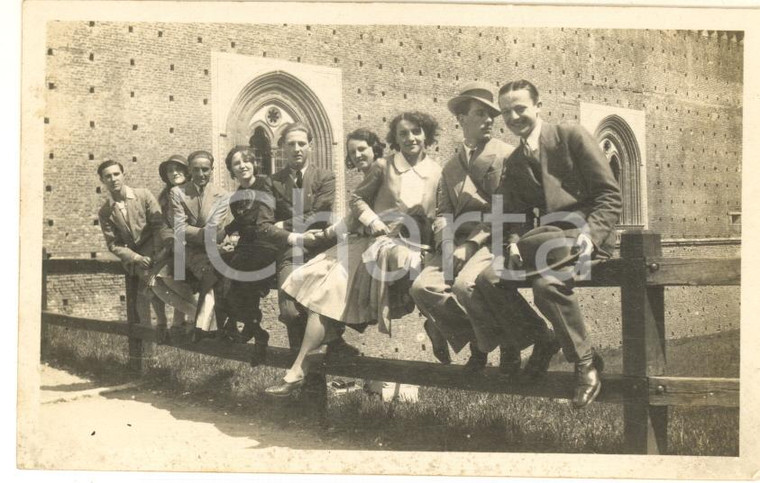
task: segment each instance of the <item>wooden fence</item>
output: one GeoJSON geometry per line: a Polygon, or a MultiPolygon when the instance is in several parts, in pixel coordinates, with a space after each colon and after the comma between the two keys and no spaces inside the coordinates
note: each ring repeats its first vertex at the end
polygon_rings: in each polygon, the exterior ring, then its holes
{"type": "MultiPolygon", "coordinates": [[[[621,287],[623,374],[603,374],[603,389],[596,401],[624,404],[624,438],[627,452],[637,454],[664,454],[667,449],[668,406],[708,406],[739,407],[739,378],[672,377],[666,374],[664,286],[719,286],[740,284],[741,258],[666,258],[662,256],[660,235],[647,231],[624,232],[621,241],[621,256],[593,267],[591,281],[579,282],[578,287],[621,287]]],[[[574,374],[570,372],[550,372],[544,380],[534,384],[510,384],[499,377],[497,368],[489,367],[479,375],[463,374],[460,366],[446,366],[435,363],[362,357],[325,364],[306,395],[319,408],[326,410],[327,399],[324,374],[483,392],[554,398],[570,398],[574,384],[574,374]]],[[[127,322],[109,322],[58,314],[47,310],[47,275],[124,273],[118,262],[94,260],[46,259],[43,263],[42,317],[43,339],[46,327],[52,325],[122,335],[128,338],[130,367],[138,372],[142,370],[142,341],[154,339],[153,328],[139,325],[134,303],[137,286],[134,278],[126,276],[127,322]]],[[[181,343],[172,346],[225,359],[248,362],[252,346],[239,344],[203,344],[181,343]]],[[[288,368],[295,356],[291,349],[270,347],[266,366],[288,368]]]]}

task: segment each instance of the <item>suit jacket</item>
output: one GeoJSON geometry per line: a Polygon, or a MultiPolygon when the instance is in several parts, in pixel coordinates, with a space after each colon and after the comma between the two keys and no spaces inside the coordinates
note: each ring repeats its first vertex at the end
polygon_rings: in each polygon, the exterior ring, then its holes
{"type": "Polygon", "coordinates": [[[126,224],[122,217],[116,215],[117,206],[115,201],[111,198],[100,208],[98,215],[100,224],[108,249],[118,257],[127,268],[140,256],[152,256],[160,246],[159,233],[163,224],[163,219],[160,208],[156,199],[149,190],[124,186],[125,202],[127,214],[126,224]]]}
{"type": "Polygon", "coordinates": [[[362,225],[367,226],[381,214],[403,213],[415,218],[421,226],[422,243],[429,243],[431,236],[430,230],[436,209],[436,190],[441,177],[441,168],[431,157],[427,157],[412,167],[398,168],[404,164],[396,160],[404,155],[397,153],[388,159],[383,158],[376,161],[372,166],[364,179],[351,195],[350,204],[354,214],[362,225]],[[423,181],[421,188],[422,191],[419,204],[412,206],[407,206],[402,200],[402,175],[410,169],[415,171],[423,181]]]}
{"type": "MultiPolygon", "coordinates": [[[[455,220],[464,213],[487,213],[490,209],[492,196],[499,186],[504,161],[514,151],[514,147],[497,139],[491,139],[476,149],[473,160],[468,167],[467,156],[467,149],[462,145],[443,167],[441,179],[438,188],[436,218],[434,225],[436,246],[440,245],[443,239],[444,229],[448,224],[447,215],[455,220]]],[[[490,237],[490,224],[480,221],[470,221],[462,224],[455,229],[454,240],[456,246],[470,240],[481,247],[490,237]]]]}
{"type": "Polygon", "coordinates": [[[327,221],[312,224],[314,226],[306,226],[307,220],[315,214],[321,212],[331,212],[335,195],[335,178],[333,173],[310,164],[304,175],[301,194],[302,208],[298,213],[294,212],[298,206],[294,197],[295,182],[290,174],[290,168],[286,167],[271,176],[271,186],[276,205],[274,214],[276,223],[282,221],[286,230],[290,232],[294,232],[294,221],[298,231],[304,231],[308,228],[323,228],[328,225],[327,221]]]}
{"type": "Polygon", "coordinates": [[[211,224],[216,226],[217,243],[221,242],[225,237],[224,227],[228,221],[229,209],[229,196],[223,189],[212,184],[207,184],[202,195],[198,192],[196,185],[190,181],[182,185],[171,188],[171,211],[172,215],[171,222],[175,233],[184,230],[185,234],[185,241],[187,246],[203,249],[204,245],[204,230],[206,225],[211,224]]]}
{"type": "MultiPolygon", "coordinates": [[[[539,182],[517,149],[506,162],[499,191],[504,197],[505,213],[525,213],[534,208],[528,200],[536,189],[543,190],[546,213],[571,212],[581,216],[588,224],[592,241],[597,249],[611,255],[615,242],[614,227],[618,221],[622,208],[622,200],[620,190],[606,158],[595,139],[582,126],[565,124],[550,124],[543,122],[539,139],[539,154],[542,178],[539,182]]],[[[513,242],[530,227],[510,224],[507,235],[509,242],[513,242]]]]}

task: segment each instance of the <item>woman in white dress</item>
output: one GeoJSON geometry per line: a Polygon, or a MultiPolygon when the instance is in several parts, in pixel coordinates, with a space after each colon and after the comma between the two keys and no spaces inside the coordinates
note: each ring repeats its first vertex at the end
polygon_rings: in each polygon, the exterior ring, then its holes
{"type": "Polygon", "coordinates": [[[412,279],[419,272],[424,248],[432,237],[431,224],[435,215],[437,186],[441,175],[441,167],[425,152],[435,141],[439,126],[431,116],[418,112],[404,112],[391,121],[387,140],[394,152],[391,156],[377,160],[369,169],[364,179],[351,196],[351,208],[359,227],[359,233],[346,235],[346,226],[337,228],[338,244],[292,273],[282,286],[284,290],[310,310],[306,330],[298,356],[280,384],[266,389],[267,394],[286,397],[302,385],[309,368],[308,353],[336,337],[330,321],[337,321],[361,331],[369,324],[379,324],[382,332],[390,333],[390,321],[412,311],[414,307],[407,293],[412,279]]]}

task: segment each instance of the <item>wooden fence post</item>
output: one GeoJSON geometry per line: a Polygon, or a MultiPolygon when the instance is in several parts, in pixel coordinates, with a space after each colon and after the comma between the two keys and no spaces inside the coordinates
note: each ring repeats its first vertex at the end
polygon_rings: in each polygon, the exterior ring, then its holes
{"type": "Polygon", "coordinates": [[[623,232],[621,244],[621,257],[632,262],[621,285],[623,361],[623,374],[643,381],[634,393],[641,396],[624,403],[624,432],[625,444],[628,452],[642,454],[664,454],[667,448],[668,406],[650,406],[649,401],[648,385],[645,378],[664,375],[666,364],[664,317],[664,287],[648,287],[646,282],[648,269],[647,258],[662,256],[661,235],[648,231],[623,232]]]}
{"type": "Polygon", "coordinates": [[[133,335],[134,329],[140,323],[137,311],[137,300],[138,278],[129,274],[125,274],[125,292],[127,315],[127,320],[129,329],[128,342],[129,368],[138,374],[142,372],[143,350],[142,339],[133,335]]]}

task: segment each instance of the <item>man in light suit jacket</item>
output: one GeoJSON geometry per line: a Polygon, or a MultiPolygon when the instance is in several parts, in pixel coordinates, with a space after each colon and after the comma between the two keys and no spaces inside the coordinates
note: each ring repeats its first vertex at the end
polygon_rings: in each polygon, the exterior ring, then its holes
{"type": "MultiPolygon", "coordinates": [[[[294,263],[303,263],[329,246],[318,241],[308,230],[327,228],[335,196],[335,179],[334,174],[315,165],[312,161],[312,131],[305,123],[297,122],[285,128],[281,134],[281,142],[287,166],[271,176],[271,184],[275,202],[275,226],[285,232],[287,240],[277,258],[277,283],[279,288],[294,269],[294,263]]],[[[286,325],[291,348],[300,348],[306,324],[307,310],[284,291],[278,290],[278,300],[280,313],[279,320],[286,325]]]]}
{"type": "MultiPolygon", "coordinates": [[[[504,194],[504,213],[540,215],[532,221],[547,222],[564,230],[564,235],[575,240],[574,250],[584,259],[609,257],[614,249],[616,234],[614,229],[622,208],[621,194],[609,165],[596,140],[582,127],[575,125],[555,125],[543,122],[538,115],[541,105],[536,87],[528,81],[522,80],[505,84],[499,91],[499,102],[506,125],[521,141],[521,145],[506,162],[499,192],[504,194]],[[574,220],[585,220],[586,227],[578,228],[574,220]]],[[[594,352],[573,288],[573,266],[557,269],[563,276],[536,276],[531,279],[535,303],[554,328],[565,357],[576,366],[576,381],[572,403],[577,407],[584,407],[595,399],[601,388],[600,374],[602,361],[594,352]]],[[[508,282],[502,282],[498,271],[489,266],[478,278],[471,302],[471,314],[481,349],[486,350],[493,344],[494,332],[487,327],[494,321],[501,322],[507,336],[521,332],[519,320],[493,317],[497,314],[511,310],[509,300],[498,293],[510,290],[508,282]]],[[[505,232],[507,247],[505,269],[519,270],[523,261],[516,244],[521,235],[533,227],[531,222],[524,224],[507,224],[505,232]]],[[[534,348],[546,364],[559,347],[538,342],[534,348]]],[[[544,371],[546,367],[534,368],[532,376],[544,371]]]]}
{"type": "Polygon", "coordinates": [[[217,246],[206,246],[206,231],[212,230],[212,237],[210,243],[219,244],[225,237],[224,226],[228,220],[229,208],[228,192],[210,182],[215,158],[207,151],[196,151],[187,156],[191,180],[183,185],[175,186],[171,191],[171,218],[176,240],[185,242],[184,250],[175,248],[175,257],[184,255],[183,261],[175,260],[175,276],[178,276],[178,267],[184,261],[184,269],[189,270],[199,283],[199,301],[195,321],[194,341],[210,336],[210,332],[223,328],[216,326],[224,324],[224,318],[220,313],[215,317],[215,299],[221,289],[222,279],[212,265],[207,250],[217,250],[217,246]]]}
{"type": "Polygon", "coordinates": [[[118,257],[129,274],[138,278],[136,307],[139,321],[144,324],[150,324],[150,304],[152,304],[158,320],[158,329],[160,333],[166,333],[166,325],[165,304],[157,297],[153,297],[148,288],[147,281],[153,257],[161,246],[160,236],[163,220],[160,207],[154,196],[146,189],[132,188],[124,184],[124,170],[122,164],[110,159],[100,164],[97,171],[101,181],[107,188],[110,197],[98,212],[99,223],[109,250],[118,257]]]}
{"type": "MultiPolygon", "coordinates": [[[[491,198],[499,183],[504,160],[515,150],[512,146],[492,137],[493,119],[499,112],[488,85],[479,81],[463,86],[461,93],[449,101],[448,106],[462,128],[464,139],[457,151],[444,166],[438,189],[436,219],[434,225],[436,251],[425,261],[425,267],[412,286],[411,293],[418,307],[428,318],[425,328],[433,344],[434,355],[444,364],[450,361],[446,340],[457,353],[469,342],[471,355],[465,367],[466,371],[480,371],[486,364],[487,352],[479,351],[466,309],[467,302],[473,290],[476,277],[491,263],[492,257],[489,245],[491,228],[481,217],[490,210],[491,198]],[[463,217],[478,215],[476,220],[464,221],[463,217]]],[[[513,376],[519,368],[521,344],[506,340],[501,347],[500,366],[503,372],[513,376]]],[[[526,319],[528,323],[543,329],[550,338],[552,336],[541,319],[515,290],[513,296],[517,302],[522,302],[512,316],[526,319]]]]}

